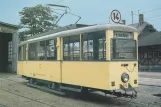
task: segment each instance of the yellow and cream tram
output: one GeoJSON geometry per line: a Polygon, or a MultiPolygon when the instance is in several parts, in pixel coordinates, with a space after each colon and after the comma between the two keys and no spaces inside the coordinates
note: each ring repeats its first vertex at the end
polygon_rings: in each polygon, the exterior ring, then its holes
{"type": "Polygon", "coordinates": [[[87,92],[88,89],[92,89],[102,91],[108,94],[113,93],[113,95],[131,96],[135,97],[137,92],[135,90],[138,86],[138,56],[137,58],[138,50],[137,46],[138,44],[137,36],[138,37],[136,29],[132,27],[124,25],[116,24],[106,24],[102,25],[97,25],[80,28],[69,30],[59,32],[35,38],[22,42],[19,46],[18,74],[28,79],[30,84],[37,84],[38,82],[43,83],[48,85],[50,89],[59,91],[66,90],[81,92],[87,92]],[[128,95],[123,93],[119,95],[117,90],[136,92],[130,95],[128,95]]]}

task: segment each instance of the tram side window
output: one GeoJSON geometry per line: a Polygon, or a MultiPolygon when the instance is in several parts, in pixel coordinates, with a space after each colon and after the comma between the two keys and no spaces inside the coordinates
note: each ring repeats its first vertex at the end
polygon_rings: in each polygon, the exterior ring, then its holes
{"type": "Polygon", "coordinates": [[[38,60],[45,60],[46,59],[45,56],[45,41],[42,41],[38,42],[38,46],[37,50],[38,48],[37,52],[37,56],[38,60]]]}
{"type": "Polygon", "coordinates": [[[92,38],[89,38],[91,37],[87,34],[86,33],[83,37],[83,59],[86,60],[92,60],[93,58],[93,42],[92,38]]]}
{"type": "Polygon", "coordinates": [[[22,61],[22,56],[21,58],[22,54],[21,47],[19,47],[19,48],[18,52],[19,50],[18,56],[18,60],[21,61],[22,61]]]}
{"type": "Polygon", "coordinates": [[[26,60],[26,45],[24,45],[23,48],[23,60],[26,60]]]}
{"type": "Polygon", "coordinates": [[[105,33],[105,31],[98,31],[100,32],[95,32],[83,34],[83,53],[82,57],[83,55],[83,60],[105,60],[106,58],[106,43],[105,36],[106,38],[105,33]]]}
{"type": "Polygon", "coordinates": [[[63,52],[63,56],[64,60],[80,60],[80,35],[74,35],[76,36],[64,37],[63,39],[63,43],[64,47],[63,52]]]}
{"type": "Polygon", "coordinates": [[[47,40],[46,43],[46,50],[47,60],[56,60],[57,58],[57,49],[56,45],[57,43],[57,39],[50,39],[52,40],[47,40]]]}
{"type": "Polygon", "coordinates": [[[37,60],[37,54],[36,56],[37,51],[36,53],[37,49],[37,43],[30,43],[28,47],[29,48],[28,53],[28,60],[37,60]]]}

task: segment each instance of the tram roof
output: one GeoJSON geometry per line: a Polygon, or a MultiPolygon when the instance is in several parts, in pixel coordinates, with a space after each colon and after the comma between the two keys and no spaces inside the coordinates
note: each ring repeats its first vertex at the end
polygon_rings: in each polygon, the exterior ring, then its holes
{"type": "Polygon", "coordinates": [[[43,36],[27,40],[19,44],[22,45],[28,43],[30,43],[38,41],[51,39],[57,37],[63,37],[72,35],[76,35],[84,33],[94,32],[98,31],[107,30],[115,30],[120,31],[133,32],[137,32],[137,29],[131,26],[118,24],[104,24],[100,25],[97,25],[89,26],[81,28],[73,29],[59,32],[43,36]]]}

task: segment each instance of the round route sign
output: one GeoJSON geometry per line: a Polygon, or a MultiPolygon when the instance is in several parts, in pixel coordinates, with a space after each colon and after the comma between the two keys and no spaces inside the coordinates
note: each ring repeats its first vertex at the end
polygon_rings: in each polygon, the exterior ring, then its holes
{"type": "Polygon", "coordinates": [[[113,10],[111,13],[111,20],[115,23],[119,23],[121,19],[121,15],[119,11],[117,10],[113,10]]]}

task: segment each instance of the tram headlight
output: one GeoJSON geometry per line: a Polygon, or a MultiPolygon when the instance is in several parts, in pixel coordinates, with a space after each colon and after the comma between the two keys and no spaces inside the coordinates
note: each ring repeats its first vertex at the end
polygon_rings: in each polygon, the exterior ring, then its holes
{"type": "Polygon", "coordinates": [[[121,77],[122,82],[126,83],[126,81],[127,83],[129,79],[129,75],[127,73],[123,73],[121,77]]]}

